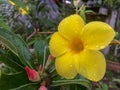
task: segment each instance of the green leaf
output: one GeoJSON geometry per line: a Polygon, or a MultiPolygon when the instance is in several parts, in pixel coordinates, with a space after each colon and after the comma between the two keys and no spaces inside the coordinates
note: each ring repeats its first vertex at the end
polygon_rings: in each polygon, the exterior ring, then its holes
{"type": "Polygon", "coordinates": [[[107,84],[106,84],[102,82],[100,82],[100,83],[102,90],[108,90],[108,88],[107,84]]]}
{"type": "Polygon", "coordinates": [[[86,23],[86,17],[85,13],[86,9],[85,5],[83,4],[79,10],[80,11],[80,15],[83,19],[86,23]]]}
{"type": "Polygon", "coordinates": [[[45,41],[40,39],[39,37],[38,40],[37,38],[34,45],[35,51],[35,55],[36,53],[37,59],[39,64],[42,64],[44,59],[44,51],[46,46],[46,42],[45,41]]]}
{"type": "Polygon", "coordinates": [[[108,90],[108,86],[105,84],[102,85],[103,90],[108,90]]]}
{"type": "Polygon", "coordinates": [[[62,80],[52,81],[52,85],[50,86],[59,86],[71,84],[78,84],[84,86],[89,89],[91,89],[91,86],[89,81],[81,79],[77,79],[73,80],[62,80]]]}
{"type": "Polygon", "coordinates": [[[6,65],[14,69],[14,70],[19,71],[24,70],[23,64],[21,63],[16,55],[10,52],[6,52],[0,49],[0,61],[4,63],[6,65]]]}
{"type": "Polygon", "coordinates": [[[113,81],[120,83],[120,79],[113,79],[113,81]]]}
{"type": "Polygon", "coordinates": [[[7,30],[11,31],[11,27],[10,29],[9,25],[7,25],[7,23],[3,21],[1,17],[0,18],[0,27],[1,27],[7,30]]]}
{"type": "Polygon", "coordinates": [[[86,10],[85,13],[96,13],[92,10],[86,10]]]}
{"type": "Polygon", "coordinates": [[[17,73],[13,75],[8,75],[2,74],[2,76],[0,78],[0,90],[9,90],[13,88],[20,87],[18,86],[24,85],[28,83],[29,83],[28,77],[27,77],[26,73],[20,72],[22,73],[17,73]]]}
{"type": "Polygon", "coordinates": [[[83,10],[80,11],[80,16],[82,17],[85,22],[86,22],[86,18],[85,11],[83,10]]]}
{"type": "Polygon", "coordinates": [[[13,43],[9,41],[9,40],[4,37],[0,35],[0,41],[6,46],[15,54],[18,56],[18,53],[16,48],[13,44],[13,43]]]}
{"type": "Polygon", "coordinates": [[[16,88],[12,89],[9,90],[37,90],[39,87],[38,83],[28,83],[30,84],[26,84],[16,88]]]}
{"type": "Polygon", "coordinates": [[[21,0],[12,0],[12,2],[13,2],[18,6],[22,8],[27,11],[26,6],[21,0]]]}
{"type": "Polygon", "coordinates": [[[12,52],[18,56],[20,60],[23,64],[28,66],[32,68],[33,63],[32,56],[27,45],[26,44],[23,40],[23,39],[20,38],[20,37],[13,33],[9,31],[2,29],[0,29],[0,42],[1,40],[3,44],[4,43],[12,52]]]}

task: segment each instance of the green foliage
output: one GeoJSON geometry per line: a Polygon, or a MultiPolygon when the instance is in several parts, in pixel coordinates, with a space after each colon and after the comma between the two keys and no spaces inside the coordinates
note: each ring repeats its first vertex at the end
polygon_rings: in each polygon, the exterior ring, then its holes
{"type": "Polygon", "coordinates": [[[32,57],[30,52],[26,44],[20,37],[16,35],[11,32],[8,31],[4,29],[0,29],[0,38],[3,44],[4,44],[15,54],[19,57],[21,61],[24,65],[28,65],[28,66],[32,67],[33,63],[32,57]]]}
{"type": "Polygon", "coordinates": [[[101,87],[94,90],[108,90],[108,87],[105,83],[101,82],[100,83],[101,87]]]}
{"type": "Polygon", "coordinates": [[[10,26],[5,23],[7,22],[4,22],[2,17],[0,17],[0,27],[1,27],[7,30],[11,31],[11,30],[10,26]]]}
{"type": "Polygon", "coordinates": [[[110,7],[114,8],[118,8],[120,4],[120,1],[118,0],[104,0],[104,4],[110,7]]]}
{"type": "Polygon", "coordinates": [[[120,83],[120,79],[113,79],[113,81],[120,83]]]}
{"type": "Polygon", "coordinates": [[[12,0],[12,2],[14,2],[17,6],[22,8],[27,11],[25,3],[24,3],[20,0],[12,0]]]}
{"type": "Polygon", "coordinates": [[[0,79],[0,90],[9,90],[13,88],[19,87],[21,85],[25,85],[23,84],[29,83],[29,79],[28,81],[27,76],[26,74],[22,72],[18,72],[18,73],[10,75],[8,75],[2,74],[1,78],[0,79]]]}
{"type": "Polygon", "coordinates": [[[60,80],[52,81],[52,85],[50,86],[61,86],[65,85],[78,84],[84,86],[88,89],[90,89],[91,88],[90,83],[89,81],[81,79],[75,79],[73,80],[60,80]]]}
{"type": "Polygon", "coordinates": [[[24,68],[23,64],[22,64],[17,56],[9,51],[4,52],[6,51],[3,50],[0,50],[0,61],[3,62],[3,63],[17,71],[25,70],[24,69],[24,68]]]}
{"type": "Polygon", "coordinates": [[[43,63],[44,59],[46,56],[44,58],[45,51],[46,53],[47,43],[45,42],[46,41],[39,38],[37,39],[36,39],[34,44],[35,52],[37,59],[39,65],[43,63]]]}
{"type": "Polygon", "coordinates": [[[12,89],[10,90],[37,90],[39,88],[37,83],[31,83],[23,85],[22,85],[19,87],[12,89]]]}

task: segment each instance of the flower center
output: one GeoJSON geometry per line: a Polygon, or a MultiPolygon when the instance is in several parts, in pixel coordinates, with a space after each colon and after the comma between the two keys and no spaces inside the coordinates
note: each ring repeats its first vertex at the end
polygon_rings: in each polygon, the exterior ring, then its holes
{"type": "Polygon", "coordinates": [[[73,42],[70,42],[70,50],[71,48],[72,52],[77,53],[81,52],[84,48],[83,41],[82,43],[81,39],[77,38],[75,38],[71,41],[73,42]]]}

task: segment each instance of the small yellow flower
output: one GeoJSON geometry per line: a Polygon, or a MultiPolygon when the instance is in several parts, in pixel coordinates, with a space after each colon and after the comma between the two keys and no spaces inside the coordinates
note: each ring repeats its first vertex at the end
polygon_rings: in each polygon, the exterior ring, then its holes
{"type": "Polygon", "coordinates": [[[22,8],[19,8],[20,11],[22,15],[28,14],[26,10],[22,8]]]}
{"type": "Polygon", "coordinates": [[[99,50],[105,48],[111,42],[115,35],[115,33],[113,29],[107,24],[99,21],[94,21],[89,23],[85,25],[83,20],[79,15],[75,14],[66,18],[61,21],[58,27],[58,32],[56,32],[52,35],[49,46],[51,54],[55,57],[56,57],[55,64],[56,69],[57,73],[67,79],[71,79],[75,77],[77,74],[78,73],[83,76],[90,80],[94,81],[98,81],[102,79],[105,73],[106,69],[106,64],[104,56],[99,50]]]}
{"type": "Polygon", "coordinates": [[[15,4],[12,0],[8,0],[8,1],[11,5],[15,6],[15,4]]]}
{"type": "MultiPolygon", "coordinates": [[[[19,7],[19,9],[22,15],[28,14],[28,12],[27,12],[29,9],[28,7],[26,7],[26,10],[20,7],[19,7]],[[27,11],[26,10],[27,10],[27,11]]],[[[8,1],[11,5],[15,6],[15,5],[18,6],[12,0],[8,0],[8,1]]]]}

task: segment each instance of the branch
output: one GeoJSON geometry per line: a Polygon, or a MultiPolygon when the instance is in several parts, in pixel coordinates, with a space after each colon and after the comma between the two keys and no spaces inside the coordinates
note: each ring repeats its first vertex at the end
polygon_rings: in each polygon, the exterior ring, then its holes
{"type": "Polygon", "coordinates": [[[26,41],[27,41],[35,35],[39,30],[39,29],[34,28],[33,34],[32,32],[27,38],[26,41]]]}
{"type": "Polygon", "coordinates": [[[55,32],[36,32],[39,34],[53,34],[55,32]]]}
{"type": "Polygon", "coordinates": [[[120,73],[120,63],[111,61],[109,60],[107,60],[107,69],[113,71],[117,73],[120,73]]]}

